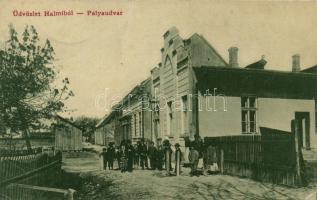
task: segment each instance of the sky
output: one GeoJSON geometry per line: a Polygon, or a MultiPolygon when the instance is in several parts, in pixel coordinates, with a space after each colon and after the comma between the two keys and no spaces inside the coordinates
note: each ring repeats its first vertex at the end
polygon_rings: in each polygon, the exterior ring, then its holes
{"type": "Polygon", "coordinates": [[[112,101],[117,101],[139,83],[150,76],[150,70],[159,64],[161,57],[160,49],[163,45],[163,35],[170,27],[174,26],[178,28],[181,36],[185,39],[196,33],[203,35],[223,57],[228,62],[228,47],[235,46],[239,48],[239,66],[245,66],[260,59],[263,54],[268,62],[265,68],[286,71],[291,71],[291,56],[299,53],[301,57],[301,68],[303,69],[317,64],[317,1],[220,1],[202,0],[198,1],[190,0],[136,0],[132,1],[72,0],[0,0],[0,43],[8,38],[8,26],[11,22],[20,34],[26,25],[34,25],[43,41],[48,38],[54,47],[56,58],[55,65],[59,72],[59,78],[68,77],[75,96],[66,102],[67,108],[73,111],[68,115],[77,116],[103,117],[108,111],[112,101]],[[21,11],[36,11],[43,12],[47,10],[54,11],[71,10],[85,13],[89,10],[107,11],[112,10],[124,11],[122,16],[89,16],[85,15],[45,17],[16,17],[12,14],[14,10],[21,11]]]}

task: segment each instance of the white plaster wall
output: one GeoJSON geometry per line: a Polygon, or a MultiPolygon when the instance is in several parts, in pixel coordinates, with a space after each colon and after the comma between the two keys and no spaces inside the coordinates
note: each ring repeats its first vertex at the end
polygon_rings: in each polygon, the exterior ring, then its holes
{"type": "Polygon", "coordinates": [[[311,148],[317,148],[317,136],[315,126],[315,107],[314,100],[305,100],[287,99],[265,98],[258,98],[258,125],[261,126],[278,129],[287,131],[291,131],[291,120],[295,118],[295,112],[310,112],[310,124],[311,148]]]}
{"type": "Polygon", "coordinates": [[[203,137],[219,136],[230,135],[237,135],[241,134],[241,101],[240,97],[225,97],[226,101],[226,112],[223,105],[223,97],[215,97],[215,107],[217,111],[212,111],[215,109],[210,110],[214,104],[213,101],[213,97],[209,97],[209,103],[208,110],[206,106],[207,102],[207,97],[201,96],[199,98],[201,110],[198,111],[199,119],[199,134],[203,137]]]}

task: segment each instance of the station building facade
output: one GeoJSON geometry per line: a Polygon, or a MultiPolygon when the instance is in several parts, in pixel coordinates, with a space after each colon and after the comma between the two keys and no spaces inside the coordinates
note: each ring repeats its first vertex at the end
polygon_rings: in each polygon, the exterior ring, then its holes
{"type": "Polygon", "coordinates": [[[300,68],[300,56],[295,54],[292,58],[293,64],[288,72],[284,71],[270,70],[265,69],[266,61],[264,57],[248,66],[240,67],[238,60],[238,47],[232,47],[228,48],[228,63],[202,35],[194,34],[187,39],[183,39],[176,28],[172,26],[163,36],[163,46],[161,50],[161,62],[151,70],[151,76],[133,89],[120,103],[119,109],[121,114],[117,117],[119,123],[117,138],[124,139],[131,139],[134,143],[144,137],[147,141],[153,141],[157,144],[161,144],[164,139],[168,139],[173,144],[178,143],[184,148],[186,139],[192,140],[196,134],[202,137],[214,136],[248,134],[261,134],[260,128],[264,127],[290,131],[292,119],[297,119],[301,121],[302,137],[301,141],[304,148],[317,148],[316,119],[316,113],[317,79],[316,66],[302,70],[300,68]]]}

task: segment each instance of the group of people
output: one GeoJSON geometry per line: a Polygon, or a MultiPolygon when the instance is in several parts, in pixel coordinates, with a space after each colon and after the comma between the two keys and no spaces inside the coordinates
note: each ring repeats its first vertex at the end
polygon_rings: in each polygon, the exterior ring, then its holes
{"type": "MultiPolygon", "coordinates": [[[[178,143],[175,144],[173,150],[171,145],[168,140],[164,140],[162,144],[157,147],[154,144],[154,142],[150,142],[148,146],[143,138],[134,145],[132,143],[130,140],[126,140],[122,141],[120,145],[116,147],[113,142],[109,143],[108,148],[103,148],[101,155],[103,158],[103,165],[104,169],[108,168],[110,170],[114,170],[114,162],[117,161],[118,169],[122,172],[132,172],[134,168],[149,169],[156,170],[154,169],[162,170],[163,166],[169,172],[173,172],[172,163],[172,152],[174,152],[174,157],[175,165],[174,172],[178,175],[181,171],[181,163],[183,156],[183,154],[178,143]]],[[[198,170],[198,166],[199,160],[203,157],[202,152],[203,144],[199,139],[195,138],[195,140],[190,147],[188,158],[190,164],[191,170],[191,175],[196,175],[198,170]]]]}
{"type": "Polygon", "coordinates": [[[113,166],[115,161],[117,161],[117,165],[119,170],[123,172],[131,172],[134,168],[151,169],[155,170],[156,169],[162,170],[164,161],[164,152],[160,145],[157,149],[154,145],[154,142],[151,142],[148,147],[142,138],[136,145],[132,145],[132,143],[130,140],[126,140],[122,141],[120,145],[115,147],[114,143],[109,143],[108,148],[103,148],[101,155],[103,158],[103,165],[104,169],[108,168],[109,170],[113,170],[113,166]]]}

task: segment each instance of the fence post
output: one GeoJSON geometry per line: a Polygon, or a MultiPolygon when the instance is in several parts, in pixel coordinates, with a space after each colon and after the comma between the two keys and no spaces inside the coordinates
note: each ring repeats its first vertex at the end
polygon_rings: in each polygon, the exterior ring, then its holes
{"type": "Polygon", "coordinates": [[[224,151],[222,148],[220,153],[221,153],[220,157],[221,155],[220,159],[221,165],[221,172],[223,175],[224,171],[224,151]]]}
{"type": "Polygon", "coordinates": [[[67,200],[74,200],[75,198],[74,199],[74,195],[76,191],[77,190],[72,189],[68,189],[66,193],[65,194],[64,199],[67,200]]]}
{"type": "Polygon", "coordinates": [[[168,175],[170,175],[170,154],[169,149],[166,149],[165,152],[165,164],[166,170],[168,175]]]}
{"type": "Polygon", "coordinates": [[[292,131],[294,134],[295,147],[296,159],[296,172],[298,179],[299,186],[303,184],[301,169],[302,168],[300,158],[301,160],[301,147],[299,137],[300,137],[299,122],[299,121],[295,119],[291,121],[292,131]]]}
{"type": "Polygon", "coordinates": [[[176,176],[179,176],[180,174],[180,162],[181,158],[180,160],[181,155],[180,154],[180,150],[176,150],[175,154],[176,152],[176,162],[175,160],[176,165],[175,163],[176,176]]]}

